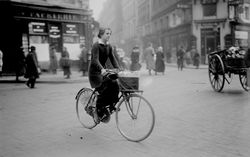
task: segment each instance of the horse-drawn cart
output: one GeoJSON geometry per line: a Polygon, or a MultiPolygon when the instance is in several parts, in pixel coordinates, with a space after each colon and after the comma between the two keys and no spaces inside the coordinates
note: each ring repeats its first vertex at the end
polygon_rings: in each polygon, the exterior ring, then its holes
{"type": "Polygon", "coordinates": [[[220,92],[221,92],[224,86],[225,82],[225,81],[229,84],[230,84],[232,76],[233,75],[239,75],[239,79],[242,86],[245,91],[249,91],[249,83],[247,80],[247,70],[248,72],[250,66],[249,63],[249,58],[245,56],[247,56],[248,55],[246,51],[242,49],[240,49],[236,47],[231,47],[231,48],[211,53],[208,56],[209,64],[208,68],[209,78],[211,85],[215,91],[220,92]]]}

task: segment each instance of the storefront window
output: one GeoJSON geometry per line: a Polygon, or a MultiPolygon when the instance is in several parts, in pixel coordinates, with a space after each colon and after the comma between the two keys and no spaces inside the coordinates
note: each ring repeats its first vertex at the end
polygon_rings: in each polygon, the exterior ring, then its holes
{"type": "Polygon", "coordinates": [[[216,3],[214,4],[207,4],[203,5],[203,16],[207,17],[208,16],[216,16],[216,7],[217,7],[216,3]]]}
{"type": "Polygon", "coordinates": [[[70,54],[70,58],[73,60],[77,60],[79,59],[80,51],[80,41],[79,26],[78,24],[66,23],[64,23],[63,26],[63,46],[67,48],[70,54]]]}
{"type": "Polygon", "coordinates": [[[246,20],[250,20],[250,19],[249,12],[250,14],[249,10],[249,6],[245,6],[244,8],[245,18],[246,20]]]}
{"type": "Polygon", "coordinates": [[[29,28],[29,34],[39,34],[46,35],[47,33],[47,25],[45,23],[39,22],[30,22],[28,26],[29,28]]]}

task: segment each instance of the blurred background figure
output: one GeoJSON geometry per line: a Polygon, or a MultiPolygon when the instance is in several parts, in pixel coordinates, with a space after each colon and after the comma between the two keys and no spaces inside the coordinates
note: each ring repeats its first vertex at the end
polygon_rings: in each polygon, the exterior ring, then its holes
{"type": "Polygon", "coordinates": [[[141,64],[139,63],[140,53],[139,47],[136,45],[137,46],[133,47],[131,54],[131,61],[130,70],[133,71],[139,71],[141,67],[141,64]]]}
{"type": "Polygon", "coordinates": [[[50,49],[50,53],[49,51],[50,55],[50,70],[53,74],[57,74],[58,63],[56,54],[56,50],[54,46],[51,46],[50,49]]]}
{"type": "Polygon", "coordinates": [[[18,53],[17,51],[16,60],[16,65],[17,63],[16,68],[16,72],[15,70],[16,77],[16,81],[19,81],[19,76],[23,76],[25,73],[26,68],[25,65],[25,54],[23,50],[23,47],[20,47],[18,53]]]}
{"type": "Polygon", "coordinates": [[[197,51],[194,53],[193,60],[193,64],[196,68],[197,70],[199,68],[200,60],[200,56],[198,52],[197,51]]]}
{"type": "Polygon", "coordinates": [[[64,74],[65,77],[66,75],[66,79],[69,79],[71,74],[70,65],[70,59],[69,52],[68,52],[66,47],[63,47],[63,50],[60,61],[60,64],[63,70],[64,74]]]}
{"type": "Polygon", "coordinates": [[[185,55],[185,61],[186,65],[190,65],[192,63],[191,52],[192,51],[187,51],[185,55]]]}
{"type": "Polygon", "coordinates": [[[167,63],[171,63],[171,59],[172,55],[171,49],[168,49],[166,53],[166,59],[167,63]]]}
{"type": "Polygon", "coordinates": [[[184,63],[183,65],[184,59],[185,51],[183,46],[180,46],[180,47],[176,54],[177,58],[177,62],[178,70],[182,70],[181,71],[183,70],[184,63]]]}
{"type": "Polygon", "coordinates": [[[149,75],[151,75],[151,71],[154,70],[155,70],[155,66],[154,57],[155,54],[152,43],[148,43],[148,46],[145,50],[144,55],[146,63],[146,69],[148,69],[149,75]]]}
{"type": "Polygon", "coordinates": [[[88,51],[85,46],[86,45],[82,44],[80,45],[81,53],[79,58],[80,62],[80,71],[82,71],[82,76],[86,76],[88,69],[88,51]]]}
{"type": "Polygon", "coordinates": [[[155,70],[155,75],[157,75],[157,72],[161,72],[164,76],[165,68],[165,64],[164,60],[165,56],[164,58],[163,48],[161,46],[159,47],[158,48],[156,54],[155,70]]]}
{"type": "Polygon", "coordinates": [[[36,48],[33,46],[31,46],[31,49],[26,57],[26,69],[25,78],[28,78],[28,81],[26,83],[27,86],[31,88],[34,88],[35,87],[36,79],[39,78],[39,72],[38,68],[39,68],[37,56],[36,52],[36,48]]]}
{"type": "Polygon", "coordinates": [[[130,66],[131,62],[130,64],[130,59],[129,58],[125,56],[125,53],[123,49],[119,48],[117,48],[117,52],[116,52],[118,57],[118,61],[120,68],[122,68],[124,70],[128,70],[130,66]]]}
{"type": "Polygon", "coordinates": [[[0,78],[2,76],[2,72],[3,62],[3,54],[1,50],[0,51],[0,78]]]}

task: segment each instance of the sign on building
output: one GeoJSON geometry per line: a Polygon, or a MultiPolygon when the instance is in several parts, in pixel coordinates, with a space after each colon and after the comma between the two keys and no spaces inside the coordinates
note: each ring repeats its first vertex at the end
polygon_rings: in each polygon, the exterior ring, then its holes
{"type": "Polygon", "coordinates": [[[246,31],[235,31],[235,38],[238,39],[248,39],[248,32],[246,31]]]}

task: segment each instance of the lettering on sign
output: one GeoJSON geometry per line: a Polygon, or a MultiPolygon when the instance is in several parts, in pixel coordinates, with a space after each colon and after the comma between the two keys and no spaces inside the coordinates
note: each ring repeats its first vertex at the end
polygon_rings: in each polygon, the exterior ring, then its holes
{"type": "Polygon", "coordinates": [[[31,10],[33,11],[27,10],[22,10],[19,12],[17,11],[15,16],[23,18],[23,17],[37,19],[44,19],[48,20],[49,19],[53,20],[66,21],[85,21],[91,19],[86,15],[73,14],[65,13],[59,13],[51,12],[37,11],[31,10]]]}
{"type": "Polygon", "coordinates": [[[49,36],[52,38],[60,38],[60,31],[58,26],[50,26],[49,32],[49,36]]]}
{"type": "Polygon", "coordinates": [[[78,33],[77,26],[78,25],[72,24],[65,24],[64,27],[64,33],[67,34],[77,34],[78,33]]]}
{"type": "Polygon", "coordinates": [[[235,38],[238,39],[248,39],[248,32],[246,31],[235,31],[235,38]]]}

